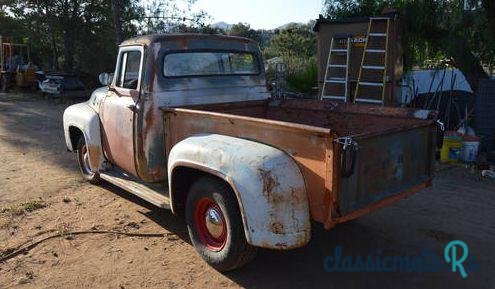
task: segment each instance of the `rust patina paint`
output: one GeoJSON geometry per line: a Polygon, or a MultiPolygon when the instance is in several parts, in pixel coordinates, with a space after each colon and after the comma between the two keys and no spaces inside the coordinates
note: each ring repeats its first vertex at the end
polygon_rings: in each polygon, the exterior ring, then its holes
{"type": "MultiPolygon", "coordinates": [[[[174,144],[192,135],[208,132],[255,140],[278,148],[291,155],[299,166],[304,177],[312,219],[325,224],[328,229],[337,223],[360,216],[406,196],[431,184],[429,179],[414,187],[379,201],[344,217],[340,212],[339,203],[341,197],[340,157],[340,146],[332,141],[337,137],[351,134],[358,137],[365,138],[425,127],[436,127],[431,119],[414,119],[415,110],[364,105],[351,105],[329,101],[293,100],[283,101],[257,101],[204,105],[195,105],[182,108],[164,108],[169,129],[167,136],[168,149],[172,148],[174,144]]],[[[260,172],[264,179],[266,193],[270,194],[270,188],[281,180],[272,180],[268,172],[260,172]]],[[[277,231],[281,229],[275,224],[272,228],[277,231]]]]}
{"type": "Polygon", "coordinates": [[[163,182],[167,177],[166,165],[165,138],[166,133],[162,120],[163,116],[158,107],[169,106],[177,106],[169,100],[175,99],[184,105],[188,99],[195,99],[201,103],[210,102],[214,103],[223,101],[218,95],[217,90],[222,86],[221,90],[224,95],[226,91],[231,93],[230,100],[243,100],[242,94],[259,99],[268,97],[264,84],[264,72],[262,68],[262,59],[257,43],[247,39],[238,37],[228,37],[216,35],[186,34],[163,34],[161,35],[151,35],[139,37],[125,41],[121,46],[142,45],[146,47],[143,71],[142,92],[138,104],[140,111],[137,115],[135,131],[137,136],[135,149],[136,155],[135,161],[136,173],[142,179],[149,182],[163,182]],[[260,68],[260,75],[246,77],[242,76],[229,77],[215,81],[204,78],[191,83],[191,78],[168,78],[163,76],[163,63],[165,54],[172,52],[183,52],[196,49],[203,50],[243,51],[255,54],[260,68]],[[260,87],[254,91],[252,87],[260,87]]]}
{"type": "MultiPolygon", "coordinates": [[[[121,46],[119,54],[140,50],[143,58],[139,73],[137,90],[115,87],[116,78],[107,90],[95,90],[90,101],[68,108],[64,114],[64,125],[66,140],[70,147],[71,137],[67,135],[69,122],[94,140],[88,147],[92,166],[103,159],[99,145],[103,147],[104,155],[110,163],[145,182],[146,186],[126,187],[125,180],[116,184],[160,207],[171,208],[175,214],[187,195],[187,186],[174,186],[174,179],[183,184],[188,181],[189,175],[177,177],[174,173],[201,172],[221,178],[230,185],[238,200],[246,238],[251,245],[277,249],[292,249],[306,244],[310,240],[311,224],[310,219],[323,223],[328,230],[336,224],[358,217],[403,198],[431,184],[436,127],[434,114],[427,111],[311,100],[287,100],[271,99],[266,87],[262,57],[257,43],[243,38],[214,35],[181,34],[177,35],[155,35],[140,37],[126,41],[121,46]],[[169,53],[186,53],[190,51],[217,51],[233,53],[249,53],[258,69],[251,69],[249,74],[219,74],[196,76],[168,74],[164,71],[164,61],[169,53]],[[169,183],[170,193],[165,189],[149,189],[152,183],[169,183]],[[350,139],[353,150],[346,150],[350,139]],[[354,165],[348,166],[350,156],[354,165]],[[166,199],[162,202],[154,197],[166,199]]],[[[111,180],[122,180],[108,172],[102,171],[101,176],[111,180]]]]}

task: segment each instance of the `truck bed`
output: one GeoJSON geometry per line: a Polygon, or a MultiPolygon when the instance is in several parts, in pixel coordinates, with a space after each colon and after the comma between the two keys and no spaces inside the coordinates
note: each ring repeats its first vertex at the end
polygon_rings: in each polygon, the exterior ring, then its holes
{"type": "Polygon", "coordinates": [[[238,115],[242,116],[265,119],[294,123],[329,129],[340,136],[365,135],[380,133],[387,131],[424,125],[428,125],[431,121],[418,118],[413,115],[417,110],[402,109],[387,107],[380,107],[374,106],[339,103],[324,101],[302,100],[276,100],[274,101],[255,101],[210,105],[188,106],[187,108],[238,115]]]}
{"type": "Polygon", "coordinates": [[[429,185],[431,181],[436,130],[436,126],[433,120],[435,115],[427,111],[310,100],[267,100],[191,106],[176,108],[163,108],[165,125],[169,133],[165,138],[168,152],[175,143],[194,134],[215,133],[244,138],[268,144],[285,151],[296,160],[305,179],[312,218],[323,223],[329,228],[336,224],[362,215],[374,209],[401,198],[429,185]],[[342,137],[351,137],[357,144],[357,150],[343,150],[342,137]]]}

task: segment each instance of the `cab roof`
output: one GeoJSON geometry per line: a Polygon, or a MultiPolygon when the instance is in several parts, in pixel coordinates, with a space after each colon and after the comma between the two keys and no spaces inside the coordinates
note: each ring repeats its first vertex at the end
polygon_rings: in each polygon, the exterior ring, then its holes
{"type": "Polygon", "coordinates": [[[185,33],[172,33],[168,34],[153,34],[140,36],[129,39],[122,42],[120,46],[139,45],[145,45],[147,46],[153,43],[170,41],[191,40],[198,40],[205,39],[211,40],[226,41],[239,42],[247,44],[257,44],[256,42],[250,39],[242,37],[213,34],[186,33],[185,33]]]}

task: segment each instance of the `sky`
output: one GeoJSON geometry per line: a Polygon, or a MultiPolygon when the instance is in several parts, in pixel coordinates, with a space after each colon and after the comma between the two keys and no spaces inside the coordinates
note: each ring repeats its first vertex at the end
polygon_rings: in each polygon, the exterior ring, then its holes
{"type": "Polygon", "coordinates": [[[309,20],[316,19],[321,12],[323,0],[198,0],[194,5],[195,9],[200,9],[206,11],[212,19],[210,24],[222,21],[231,24],[235,24],[241,22],[250,24],[253,29],[272,29],[291,22],[296,22],[307,23],[309,20]]]}

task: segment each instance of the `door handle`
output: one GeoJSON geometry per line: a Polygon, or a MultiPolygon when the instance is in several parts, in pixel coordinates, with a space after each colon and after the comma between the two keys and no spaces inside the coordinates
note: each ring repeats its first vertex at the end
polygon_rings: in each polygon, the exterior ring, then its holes
{"type": "Polygon", "coordinates": [[[127,108],[134,112],[138,111],[137,110],[137,108],[135,104],[130,104],[126,106],[127,108]]]}

